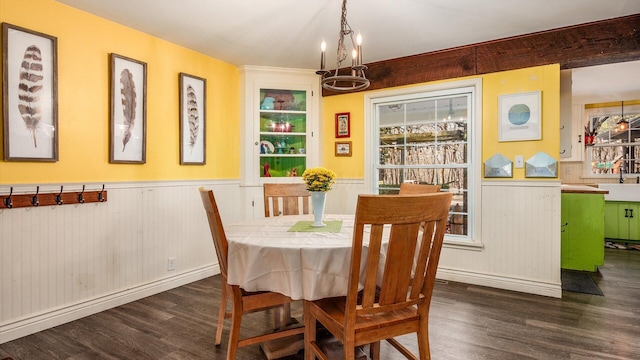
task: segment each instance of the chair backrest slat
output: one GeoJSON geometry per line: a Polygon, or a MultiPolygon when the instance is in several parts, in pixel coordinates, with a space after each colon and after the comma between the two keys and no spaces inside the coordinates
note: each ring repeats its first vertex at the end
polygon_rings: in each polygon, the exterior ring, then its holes
{"type": "MultiPolygon", "coordinates": [[[[371,228],[371,233],[368,248],[369,248],[366,269],[376,269],[380,260],[381,240],[383,236],[384,225],[373,225],[371,228]]],[[[377,280],[377,271],[367,271],[365,276],[364,285],[363,298],[361,303],[362,307],[372,307],[374,304],[376,292],[377,280]]]]}
{"type": "Polygon", "coordinates": [[[413,260],[415,256],[419,228],[421,224],[412,224],[408,225],[398,225],[393,227],[389,240],[387,255],[387,260],[385,264],[384,276],[382,283],[379,303],[382,305],[393,303],[405,300],[410,286],[411,272],[413,268],[413,260]]]}
{"type": "Polygon", "coordinates": [[[286,183],[288,184],[264,184],[263,190],[264,192],[264,205],[265,217],[285,215],[292,215],[309,214],[309,203],[310,193],[306,188],[306,184],[302,183],[296,184],[286,183]]]}
{"type": "Polygon", "coordinates": [[[345,327],[354,322],[357,312],[368,314],[400,309],[404,307],[429,305],[434,283],[452,197],[451,193],[433,193],[414,195],[359,195],[356,214],[345,321],[345,327]],[[361,282],[361,264],[363,256],[363,239],[369,230],[366,264],[361,282]],[[359,294],[358,283],[364,283],[364,287],[359,294]],[[384,269],[382,274],[378,274],[380,268],[384,269]]]}

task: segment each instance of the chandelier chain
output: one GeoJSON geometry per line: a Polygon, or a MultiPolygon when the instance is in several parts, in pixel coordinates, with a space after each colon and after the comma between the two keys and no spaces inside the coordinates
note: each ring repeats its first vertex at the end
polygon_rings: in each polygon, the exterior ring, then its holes
{"type": "Polygon", "coordinates": [[[324,41],[323,43],[321,61],[321,69],[315,73],[321,75],[322,88],[337,92],[345,92],[356,91],[365,89],[369,86],[370,82],[365,75],[366,65],[362,64],[362,57],[361,38],[359,34],[357,44],[354,40],[354,33],[347,21],[347,10],[346,6],[347,0],[343,0],[342,7],[341,19],[336,56],[337,66],[334,73],[325,70],[324,65],[324,41]],[[339,71],[343,62],[349,55],[345,41],[347,35],[353,48],[353,57],[350,75],[340,75],[339,71]]]}

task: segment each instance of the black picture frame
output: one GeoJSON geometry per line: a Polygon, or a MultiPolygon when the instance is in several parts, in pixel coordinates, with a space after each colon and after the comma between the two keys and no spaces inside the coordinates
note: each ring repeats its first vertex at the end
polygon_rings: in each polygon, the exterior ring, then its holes
{"type": "Polygon", "coordinates": [[[57,84],[57,38],[52,36],[7,23],[2,23],[3,48],[3,159],[7,161],[42,162],[56,162],[59,158],[58,97],[57,84]]]}

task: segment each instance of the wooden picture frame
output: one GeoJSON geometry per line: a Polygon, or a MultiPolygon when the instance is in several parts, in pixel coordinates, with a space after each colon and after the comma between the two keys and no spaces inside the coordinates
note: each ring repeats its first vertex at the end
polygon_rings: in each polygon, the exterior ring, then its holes
{"type": "Polygon", "coordinates": [[[352,156],[352,142],[350,141],[347,141],[343,142],[335,142],[335,156],[344,156],[348,157],[352,156]]]}
{"type": "Polygon", "coordinates": [[[57,38],[49,35],[6,23],[2,23],[3,49],[3,86],[2,90],[3,124],[3,157],[5,161],[50,162],[58,161],[59,142],[57,80],[57,38]]]}
{"type": "Polygon", "coordinates": [[[344,113],[335,113],[335,138],[346,138],[350,137],[350,112],[344,113]]]}
{"type": "Polygon", "coordinates": [[[205,165],[206,159],[206,79],[184,73],[179,73],[180,113],[180,165],[186,165],[190,164],[199,165],[205,165]]]}
{"type": "Polygon", "coordinates": [[[110,117],[110,163],[119,163],[142,164],[146,163],[146,122],[147,64],[143,62],[119,55],[110,53],[110,106],[111,110],[110,117]]]}
{"type": "Polygon", "coordinates": [[[542,140],[541,124],[542,120],[541,115],[541,91],[535,91],[533,92],[519,93],[499,96],[499,104],[498,108],[499,114],[498,137],[498,141],[502,142],[513,141],[521,141],[542,140]]]}

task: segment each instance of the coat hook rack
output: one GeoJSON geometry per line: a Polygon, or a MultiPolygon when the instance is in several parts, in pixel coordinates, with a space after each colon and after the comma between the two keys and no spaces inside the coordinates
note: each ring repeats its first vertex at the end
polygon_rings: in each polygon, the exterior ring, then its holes
{"type": "Polygon", "coordinates": [[[39,191],[39,187],[38,185],[36,191],[35,195],[33,195],[31,199],[31,203],[34,207],[38,207],[39,206],[38,195],[39,191]]]}
{"type": "Polygon", "coordinates": [[[107,201],[107,192],[103,183],[101,190],[89,191],[85,191],[87,185],[83,185],[81,191],[71,191],[65,192],[62,184],[59,191],[48,193],[40,193],[40,186],[37,186],[35,193],[17,194],[13,194],[14,188],[10,186],[10,191],[8,195],[0,195],[0,210],[5,209],[9,209],[29,207],[54,206],[93,203],[102,203],[107,201]]]}
{"type": "Polygon", "coordinates": [[[9,196],[3,199],[4,206],[9,209],[13,207],[12,199],[13,187],[11,187],[9,196]]]}
{"type": "Polygon", "coordinates": [[[103,183],[101,191],[98,194],[98,202],[104,202],[106,199],[103,195],[105,187],[105,186],[103,183]]]}
{"type": "Polygon", "coordinates": [[[58,205],[62,205],[63,204],[62,195],[63,191],[63,187],[62,184],[60,188],[60,192],[57,196],[56,194],[56,200],[55,200],[58,205]]]}
{"type": "Polygon", "coordinates": [[[82,192],[77,195],[77,199],[78,203],[82,204],[85,203],[84,194],[85,189],[85,185],[83,185],[82,190],[82,192]]]}

